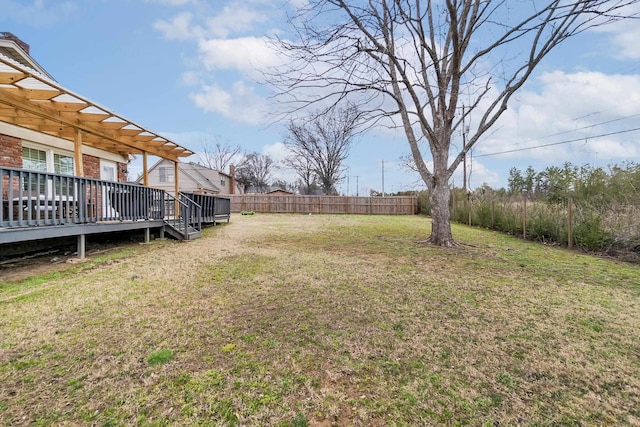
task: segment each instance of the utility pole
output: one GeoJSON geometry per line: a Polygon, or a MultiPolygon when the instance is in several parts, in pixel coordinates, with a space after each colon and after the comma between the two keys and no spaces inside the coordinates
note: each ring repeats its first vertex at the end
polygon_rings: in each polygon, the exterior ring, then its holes
{"type": "MultiPolygon", "coordinates": [[[[463,188],[466,193],[467,190],[467,156],[465,151],[463,159],[463,188]]],[[[463,150],[466,150],[466,138],[465,115],[465,107],[463,103],[462,108],[462,115],[463,113],[462,122],[462,128],[463,146],[463,150]]]]}
{"type": "Polygon", "coordinates": [[[356,197],[360,196],[359,195],[359,191],[358,180],[359,176],[355,176],[356,180],[356,197]]]}
{"type": "Polygon", "coordinates": [[[384,179],[384,160],[382,160],[382,194],[383,198],[385,196],[384,179]]]}
{"type": "Polygon", "coordinates": [[[349,190],[350,190],[349,185],[349,172],[348,170],[347,179],[347,188],[346,195],[348,196],[350,195],[349,190]]]}

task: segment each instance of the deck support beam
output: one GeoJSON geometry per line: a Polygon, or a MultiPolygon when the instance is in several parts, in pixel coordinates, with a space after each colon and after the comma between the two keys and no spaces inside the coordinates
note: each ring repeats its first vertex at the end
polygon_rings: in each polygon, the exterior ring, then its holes
{"type": "Polygon", "coordinates": [[[177,200],[179,197],[179,165],[178,161],[174,161],[174,172],[175,192],[175,196],[177,200]]]}
{"type": "Polygon", "coordinates": [[[144,243],[150,243],[150,230],[149,228],[145,228],[144,231],[144,243]]]}
{"type": "Polygon", "coordinates": [[[75,174],[80,177],[84,177],[83,157],[82,150],[82,132],[80,128],[76,128],[74,139],[74,158],[75,174]]]}
{"type": "Polygon", "coordinates": [[[78,258],[81,259],[85,259],[86,241],[86,235],[84,234],[80,234],[77,238],[77,250],[78,258]]]}
{"type": "Polygon", "coordinates": [[[148,187],[148,166],[147,153],[146,151],[142,153],[143,157],[143,183],[145,187],[148,187]]]}

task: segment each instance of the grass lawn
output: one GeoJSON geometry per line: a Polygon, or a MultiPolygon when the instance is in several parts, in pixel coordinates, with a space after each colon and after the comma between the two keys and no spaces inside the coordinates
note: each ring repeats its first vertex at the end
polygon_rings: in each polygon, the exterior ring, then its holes
{"type": "Polygon", "coordinates": [[[640,425],[640,267],[528,242],[491,232],[453,225],[454,238],[465,245],[454,249],[434,248],[418,242],[429,234],[430,222],[425,217],[266,215],[251,216],[234,215],[229,225],[206,229],[202,239],[191,242],[162,241],[131,247],[43,276],[0,284],[0,425],[142,425],[371,426],[394,425],[640,425]]]}

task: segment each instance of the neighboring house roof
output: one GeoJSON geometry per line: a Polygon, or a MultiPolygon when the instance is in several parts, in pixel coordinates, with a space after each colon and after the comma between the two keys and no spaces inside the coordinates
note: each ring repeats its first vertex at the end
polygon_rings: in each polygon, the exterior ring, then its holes
{"type": "Polygon", "coordinates": [[[203,166],[193,163],[179,163],[179,167],[185,174],[189,175],[199,188],[211,190],[218,193],[222,190],[212,181],[217,179],[219,172],[203,166]]]}
{"type": "Polygon", "coordinates": [[[245,191],[246,194],[253,194],[251,193],[260,194],[287,194],[296,195],[296,193],[291,191],[285,190],[280,187],[276,186],[268,186],[262,189],[254,186],[248,186],[245,191]]]}
{"type": "Polygon", "coordinates": [[[264,194],[271,195],[282,194],[295,195],[295,193],[287,190],[281,189],[272,189],[274,190],[268,191],[264,194]]]}
{"type": "Polygon", "coordinates": [[[29,61],[29,56],[17,42],[4,38],[0,52],[0,121],[72,141],[76,141],[79,133],[83,145],[90,146],[123,155],[139,154],[146,153],[174,161],[194,154],[192,151],[117,114],[61,86],[36,64],[29,61]]]}
{"type": "MultiPolygon", "coordinates": [[[[190,163],[178,162],[178,170],[188,176],[197,187],[202,189],[218,193],[224,192],[213,182],[217,180],[219,175],[223,175],[228,178],[229,175],[195,163],[190,163]]],[[[160,160],[149,169],[148,173],[150,174],[162,164],[164,160],[160,160]]],[[[137,180],[140,181],[142,177],[137,180]]]]}

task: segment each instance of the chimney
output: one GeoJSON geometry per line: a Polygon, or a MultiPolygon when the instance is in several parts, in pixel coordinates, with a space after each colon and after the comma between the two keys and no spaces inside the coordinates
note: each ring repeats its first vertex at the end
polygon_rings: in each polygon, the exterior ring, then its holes
{"type": "Polygon", "coordinates": [[[14,41],[25,53],[29,54],[30,52],[30,46],[26,43],[13,34],[9,32],[0,32],[0,39],[9,40],[14,41]]]}
{"type": "Polygon", "coordinates": [[[230,181],[230,194],[235,194],[236,183],[235,174],[235,167],[234,165],[230,165],[229,169],[230,181]]]}

